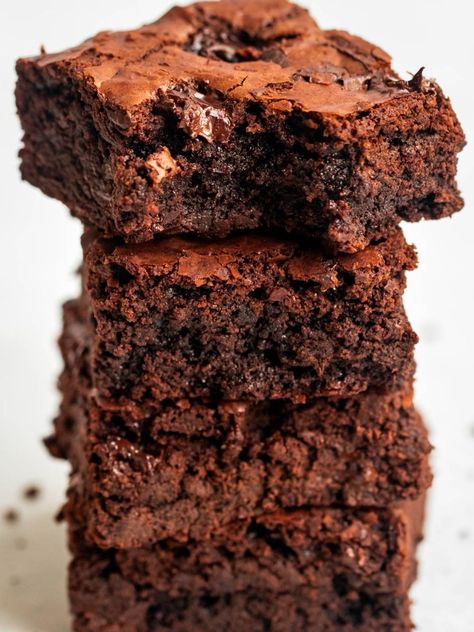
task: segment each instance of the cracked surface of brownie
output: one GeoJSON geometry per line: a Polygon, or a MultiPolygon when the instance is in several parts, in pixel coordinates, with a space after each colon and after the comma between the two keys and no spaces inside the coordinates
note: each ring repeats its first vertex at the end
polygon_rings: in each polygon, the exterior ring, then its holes
{"type": "Polygon", "coordinates": [[[318,239],[333,251],[354,252],[387,234],[401,219],[412,221],[449,215],[463,206],[455,182],[456,156],[465,141],[452,107],[437,85],[417,72],[411,81],[402,81],[391,68],[389,56],[377,47],[345,32],[321,30],[303,9],[282,0],[231,0],[177,7],[154,23],[133,31],[102,33],[67,52],[18,60],[17,106],[25,132],[22,154],[22,177],[67,204],[75,215],[109,236],[121,236],[130,241],[146,241],[164,233],[194,233],[218,238],[240,230],[271,228],[318,239]]]}

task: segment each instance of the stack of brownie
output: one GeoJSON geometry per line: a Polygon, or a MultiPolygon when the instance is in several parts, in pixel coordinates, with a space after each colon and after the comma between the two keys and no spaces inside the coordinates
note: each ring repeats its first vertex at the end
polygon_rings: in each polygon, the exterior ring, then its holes
{"type": "Polygon", "coordinates": [[[304,10],[283,0],[225,0],[175,8],[155,23],[133,31],[101,34],[66,52],[19,60],[17,102],[25,133],[21,154],[23,178],[65,203],[84,224],[81,296],[65,305],[61,347],[66,367],[59,381],[63,400],[48,446],[54,455],[69,459],[73,470],[65,510],[72,556],[69,585],[75,631],[88,632],[310,632],[408,632],[411,628],[407,591],[416,574],[415,547],[421,536],[425,492],[431,481],[427,432],[413,405],[414,346],[416,339],[402,306],[406,272],[416,266],[416,255],[398,227],[399,221],[448,216],[463,206],[455,183],[456,157],[465,139],[449,103],[438,86],[418,71],[408,83],[396,76],[384,51],[346,32],[321,30],[304,10]]]}

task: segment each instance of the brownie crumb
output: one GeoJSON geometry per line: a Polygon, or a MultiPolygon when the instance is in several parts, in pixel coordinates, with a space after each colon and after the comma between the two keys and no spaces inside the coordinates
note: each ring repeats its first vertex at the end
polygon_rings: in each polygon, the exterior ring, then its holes
{"type": "Polygon", "coordinates": [[[64,523],[65,519],[64,507],[63,506],[59,511],[54,518],[54,521],[58,524],[64,523]]]}
{"type": "Polygon", "coordinates": [[[19,521],[20,517],[19,512],[14,509],[8,509],[4,514],[4,518],[5,522],[12,524],[16,523],[19,521]]]}
{"type": "Polygon", "coordinates": [[[26,487],[23,492],[23,498],[27,500],[32,501],[36,500],[40,497],[41,493],[41,491],[39,487],[34,485],[29,485],[31,486],[26,487]]]}
{"type": "Polygon", "coordinates": [[[420,92],[423,86],[424,77],[423,74],[425,69],[426,68],[422,67],[413,75],[412,79],[407,82],[407,83],[410,88],[411,89],[415,91],[420,92]]]}

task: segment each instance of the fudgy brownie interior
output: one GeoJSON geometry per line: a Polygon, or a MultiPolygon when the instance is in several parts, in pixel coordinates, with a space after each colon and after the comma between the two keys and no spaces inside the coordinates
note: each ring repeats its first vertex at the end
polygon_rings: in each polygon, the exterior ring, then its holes
{"type": "Polygon", "coordinates": [[[321,395],[352,395],[371,387],[383,390],[399,386],[406,380],[416,339],[403,310],[402,294],[405,287],[405,270],[415,267],[416,255],[398,230],[388,238],[356,254],[327,257],[312,244],[277,236],[247,235],[216,241],[170,238],[141,245],[120,245],[89,234],[85,239],[84,287],[83,302],[92,324],[91,360],[94,386],[102,399],[141,404],[153,400],[205,397],[230,400],[289,399],[296,403],[321,395]]]}
{"type": "Polygon", "coordinates": [[[427,459],[430,449],[425,429],[413,406],[410,379],[401,391],[382,395],[371,391],[352,398],[319,398],[305,405],[294,405],[287,401],[259,402],[235,402],[171,401],[141,417],[131,408],[104,410],[96,402],[90,380],[89,352],[83,326],[66,312],[66,327],[61,339],[66,367],[60,381],[63,398],[61,411],[55,423],[55,434],[47,441],[52,453],[69,459],[75,472],[81,475],[87,537],[101,547],[135,548],[168,537],[206,539],[216,528],[240,518],[257,516],[280,509],[307,506],[348,506],[381,507],[407,499],[416,499],[432,482],[427,459]]]}
{"type": "Polygon", "coordinates": [[[335,632],[379,632],[383,630],[410,632],[412,625],[409,618],[407,591],[416,574],[414,556],[416,544],[421,537],[424,501],[423,497],[417,503],[376,511],[357,509],[319,509],[271,514],[261,518],[239,521],[230,528],[217,528],[210,539],[203,542],[166,540],[154,546],[137,549],[103,551],[86,544],[82,534],[80,504],[73,502],[69,509],[70,543],[74,558],[70,568],[69,593],[77,632],[105,630],[110,626],[128,632],[154,632],[159,630],[217,632],[240,632],[243,628],[258,632],[335,632]]]}

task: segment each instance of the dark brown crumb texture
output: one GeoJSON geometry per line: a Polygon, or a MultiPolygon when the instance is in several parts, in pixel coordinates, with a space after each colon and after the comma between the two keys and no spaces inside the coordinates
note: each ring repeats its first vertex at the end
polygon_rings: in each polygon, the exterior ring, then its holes
{"type": "Polygon", "coordinates": [[[220,525],[284,508],[339,505],[380,507],[406,499],[417,499],[432,481],[428,461],[430,447],[423,424],[413,407],[410,380],[401,391],[384,395],[369,392],[349,399],[319,398],[305,405],[295,405],[285,401],[256,403],[191,401],[167,404],[164,412],[139,419],[125,409],[103,410],[96,404],[90,383],[87,346],[77,322],[68,321],[63,336],[63,349],[66,367],[60,382],[63,398],[62,409],[55,423],[55,433],[47,442],[52,453],[69,459],[83,481],[85,519],[88,538],[98,546],[121,548],[141,546],[168,537],[205,539],[220,525]],[[203,426],[202,419],[215,425],[203,426]]]}
{"type": "Polygon", "coordinates": [[[244,629],[256,632],[410,632],[412,627],[409,617],[407,591],[415,576],[415,547],[421,536],[423,503],[420,499],[416,504],[376,511],[364,510],[314,509],[273,514],[251,520],[242,520],[228,527],[216,529],[209,541],[183,543],[168,539],[155,546],[138,549],[101,551],[85,544],[80,527],[81,507],[73,504],[69,518],[71,529],[70,542],[74,557],[69,574],[70,599],[77,632],[156,632],[166,630],[177,632],[240,632],[244,629]]]}
{"type": "Polygon", "coordinates": [[[151,400],[186,399],[201,397],[231,400],[258,400],[287,398],[298,404],[320,395],[348,396],[371,388],[386,389],[401,387],[412,364],[413,348],[417,338],[408,323],[402,301],[406,272],[417,264],[414,249],[408,245],[398,230],[388,238],[356,254],[326,257],[313,245],[273,236],[249,235],[212,242],[172,238],[135,246],[122,246],[87,235],[84,240],[85,255],[83,304],[93,324],[91,347],[92,381],[100,400],[144,405],[151,400]]]}

